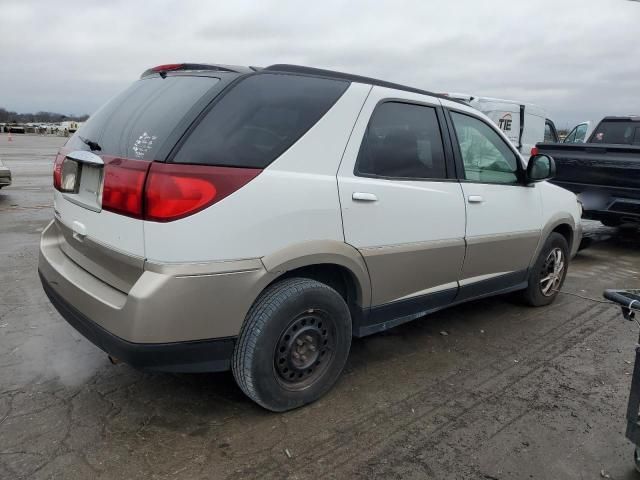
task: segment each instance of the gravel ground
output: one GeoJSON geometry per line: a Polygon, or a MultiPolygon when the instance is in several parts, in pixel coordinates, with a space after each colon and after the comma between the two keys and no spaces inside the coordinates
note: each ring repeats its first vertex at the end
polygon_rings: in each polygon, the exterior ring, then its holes
{"type": "MultiPolygon", "coordinates": [[[[511,296],[476,301],[355,342],[342,379],[326,397],[311,406],[284,414],[266,413],[242,395],[229,373],[188,375],[140,373],[125,365],[111,366],[105,355],[74,331],[51,307],[41,289],[36,271],[39,234],[51,217],[51,165],[55,150],[64,140],[56,137],[15,136],[12,142],[0,134],[0,157],[13,170],[14,184],[0,193],[0,479],[245,478],[393,478],[548,479],[637,478],[632,466],[632,447],[624,437],[625,412],[637,327],[622,320],[617,308],[563,294],[553,306],[537,309],[520,306],[511,296]]],[[[604,228],[595,222],[584,225],[592,244],[573,261],[563,290],[598,299],[605,288],[640,287],[640,237],[637,232],[604,228]]]]}

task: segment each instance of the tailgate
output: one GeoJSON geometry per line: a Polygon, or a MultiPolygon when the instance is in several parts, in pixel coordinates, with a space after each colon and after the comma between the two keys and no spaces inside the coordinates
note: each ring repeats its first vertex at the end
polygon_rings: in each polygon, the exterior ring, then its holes
{"type": "Polygon", "coordinates": [[[538,147],[541,153],[546,153],[554,158],[557,168],[557,172],[553,182],[560,184],[566,183],[580,185],[581,189],[593,187],[603,187],[621,189],[640,189],[640,147],[612,145],[602,145],[592,146],[588,144],[576,145],[548,146],[541,143],[538,147]]]}
{"type": "Polygon", "coordinates": [[[54,165],[54,199],[56,239],[60,249],[75,263],[102,281],[125,293],[129,291],[143,271],[145,254],[142,212],[143,192],[147,173],[153,161],[161,161],[206,104],[219,93],[224,83],[218,78],[206,76],[191,76],[182,74],[174,77],[157,75],[139,80],[105,105],[88,120],[59,152],[54,165]]]}
{"type": "Polygon", "coordinates": [[[141,220],[110,212],[102,209],[102,195],[104,171],[104,164],[101,158],[88,152],[71,152],[67,153],[63,151],[57,158],[56,167],[60,172],[60,182],[62,191],[56,189],[54,196],[55,229],[57,233],[60,249],[73,261],[87,271],[113,287],[127,293],[143,271],[144,257],[144,239],[143,224],[141,220]]]}

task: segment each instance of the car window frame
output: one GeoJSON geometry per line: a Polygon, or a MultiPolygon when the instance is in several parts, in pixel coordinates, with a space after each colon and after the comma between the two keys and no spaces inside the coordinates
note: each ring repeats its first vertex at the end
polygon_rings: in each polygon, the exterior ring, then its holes
{"type": "Polygon", "coordinates": [[[564,138],[562,143],[573,144],[571,143],[576,143],[575,140],[575,138],[577,134],[577,129],[580,124],[575,126],[574,127],[570,132],[569,132],[565,138],[564,138]],[[574,137],[574,141],[568,141],[571,136],[572,134],[574,137]]]}
{"type": "Polygon", "coordinates": [[[360,140],[360,144],[353,168],[352,173],[354,177],[381,180],[408,182],[406,181],[427,182],[458,182],[457,171],[453,149],[449,135],[443,107],[434,99],[431,104],[428,100],[423,102],[417,100],[398,97],[390,97],[381,99],[377,102],[369,116],[363,136],[360,140]],[[358,166],[360,162],[360,158],[367,136],[371,122],[377,110],[385,103],[398,103],[431,108],[435,110],[439,130],[443,148],[445,172],[444,178],[384,176],[366,173],[358,172],[358,166]]]}
{"type": "Polygon", "coordinates": [[[526,171],[521,159],[521,155],[510,141],[504,139],[498,127],[491,121],[487,122],[484,118],[472,112],[451,107],[445,107],[445,112],[449,133],[451,137],[456,165],[457,178],[460,183],[512,186],[529,187],[533,186],[526,181],[526,171]],[[471,180],[467,179],[461,150],[451,112],[453,112],[471,117],[483,123],[493,130],[515,156],[517,165],[516,176],[516,181],[508,183],[471,180]]]}
{"type": "Polygon", "coordinates": [[[558,141],[558,136],[557,131],[555,125],[553,121],[547,118],[545,118],[545,129],[547,124],[548,125],[549,125],[553,138],[554,136],[554,141],[551,143],[557,143],[558,141]]]}

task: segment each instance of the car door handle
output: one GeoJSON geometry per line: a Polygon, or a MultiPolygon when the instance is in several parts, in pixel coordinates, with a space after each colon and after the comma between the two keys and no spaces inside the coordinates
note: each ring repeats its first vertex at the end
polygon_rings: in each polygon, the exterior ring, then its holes
{"type": "Polygon", "coordinates": [[[352,198],[354,201],[373,202],[377,201],[378,199],[376,195],[372,193],[362,192],[355,192],[352,194],[352,198]]]}
{"type": "Polygon", "coordinates": [[[468,202],[471,203],[480,203],[484,202],[484,200],[482,196],[478,195],[469,195],[468,198],[468,202]]]}

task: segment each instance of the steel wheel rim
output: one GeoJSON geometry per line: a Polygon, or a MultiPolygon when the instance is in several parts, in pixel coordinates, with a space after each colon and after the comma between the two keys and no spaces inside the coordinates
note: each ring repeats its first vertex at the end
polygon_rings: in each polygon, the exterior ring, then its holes
{"type": "Polygon", "coordinates": [[[326,372],[334,357],[336,341],[336,330],[335,323],[327,312],[317,309],[309,309],[296,317],[281,334],[274,351],[274,368],[278,382],[286,389],[295,391],[302,390],[309,387],[326,372]]]}
{"type": "Polygon", "coordinates": [[[559,289],[564,276],[565,264],[564,254],[561,248],[555,247],[547,256],[543,264],[540,276],[541,277],[539,283],[542,294],[547,297],[554,296],[559,289]]]}

